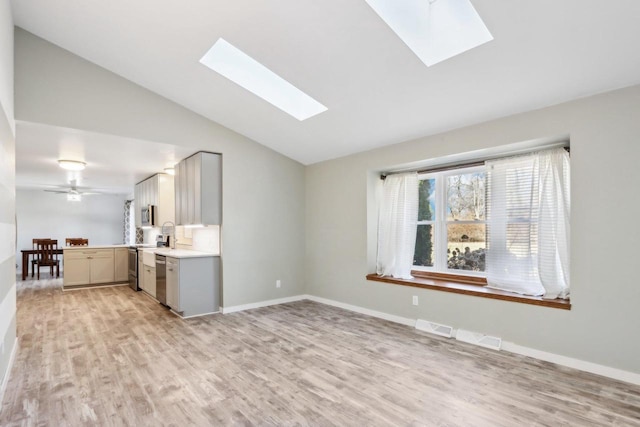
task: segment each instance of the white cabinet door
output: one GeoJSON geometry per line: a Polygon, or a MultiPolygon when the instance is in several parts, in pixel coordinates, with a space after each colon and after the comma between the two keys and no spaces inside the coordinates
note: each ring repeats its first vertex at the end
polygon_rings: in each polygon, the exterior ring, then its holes
{"type": "Polygon", "coordinates": [[[124,282],[128,281],[128,268],[129,270],[128,261],[128,248],[115,248],[114,251],[115,262],[114,281],[117,282],[124,282]]]}
{"type": "Polygon", "coordinates": [[[166,257],[166,304],[175,311],[180,312],[180,294],[179,271],[179,260],[177,259],[166,257]]]}
{"type": "Polygon", "coordinates": [[[182,200],[181,179],[181,175],[180,166],[182,161],[174,166],[175,175],[174,176],[174,196],[175,220],[175,224],[178,225],[182,223],[182,200]]]}
{"type": "Polygon", "coordinates": [[[102,250],[98,254],[90,256],[91,262],[91,278],[90,282],[93,284],[114,282],[115,275],[114,260],[114,253],[112,249],[103,252],[102,250]]]}
{"type": "Polygon", "coordinates": [[[144,264],[144,290],[148,293],[155,298],[156,296],[156,271],[155,267],[150,267],[144,264]]]}
{"type": "Polygon", "coordinates": [[[210,225],[217,225],[221,224],[222,209],[221,211],[222,195],[221,155],[212,153],[200,152],[180,162],[176,168],[175,200],[177,225],[201,224],[210,225]]]}
{"type": "Polygon", "coordinates": [[[180,204],[181,220],[180,224],[188,224],[188,184],[187,167],[187,163],[185,159],[179,163],[180,171],[180,182],[179,186],[180,190],[180,204]]]}
{"type": "Polygon", "coordinates": [[[83,257],[78,258],[70,256],[65,256],[64,262],[63,279],[64,286],[86,285],[90,283],[90,259],[83,257]]]}
{"type": "Polygon", "coordinates": [[[143,205],[142,198],[142,188],[141,184],[136,184],[134,190],[134,202],[135,226],[139,228],[141,225],[141,209],[143,205]]]}
{"type": "Polygon", "coordinates": [[[149,184],[148,180],[146,180],[142,182],[143,188],[143,199],[144,203],[143,207],[149,206],[150,202],[150,197],[149,184]]]}
{"type": "Polygon", "coordinates": [[[166,174],[157,174],[157,180],[158,214],[157,226],[161,227],[164,223],[169,222],[175,223],[175,199],[174,176],[166,174]]]}
{"type": "Polygon", "coordinates": [[[195,220],[196,214],[195,215],[196,201],[196,181],[195,177],[196,162],[195,160],[196,156],[192,156],[187,159],[186,164],[187,186],[187,224],[196,224],[195,220]]]}
{"type": "Polygon", "coordinates": [[[202,168],[202,154],[198,154],[193,156],[192,166],[193,184],[192,190],[193,196],[193,224],[203,224],[202,207],[202,186],[207,184],[202,182],[202,178],[201,174],[202,168]]]}
{"type": "Polygon", "coordinates": [[[138,286],[143,290],[145,289],[144,276],[144,269],[145,267],[143,263],[143,259],[142,252],[138,252],[138,286]]]}

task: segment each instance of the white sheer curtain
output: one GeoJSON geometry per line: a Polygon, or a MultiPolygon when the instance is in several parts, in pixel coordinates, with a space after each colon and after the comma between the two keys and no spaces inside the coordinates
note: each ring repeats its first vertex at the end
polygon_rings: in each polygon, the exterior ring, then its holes
{"type": "Polygon", "coordinates": [[[379,210],[377,269],[377,274],[397,278],[410,279],[416,240],[418,208],[418,192],[419,184],[417,172],[404,174],[395,174],[387,176],[383,185],[383,192],[379,210]]]}
{"type": "Polygon", "coordinates": [[[559,148],[487,162],[487,229],[488,241],[486,270],[488,286],[494,288],[552,299],[569,297],[569,258],[570,176],[569,155],[563,148],[559,148]]]}

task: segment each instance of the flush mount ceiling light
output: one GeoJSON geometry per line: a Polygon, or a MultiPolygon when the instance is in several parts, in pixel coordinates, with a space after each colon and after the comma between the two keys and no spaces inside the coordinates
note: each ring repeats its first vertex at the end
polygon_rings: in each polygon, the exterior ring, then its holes
{"type": "Polygon", "coordinates": [[[303,92],[225,40],[220,38],[200,60],[201,63],[292,116],[301,121],[326,111],[326,107],[303,92]]]}
{"type": "Polygon", "coordinates": [[[164,172],[167,174],[171,175],[175,175],[175,169],[172,167],[166,167],[168,168],[164,168],[164,172]]]}
{"type": "Polygon", "coordinates": [[[59,166],[64,169],[74,171],[79,171],[85,169],[86,163],[80,161],[66,160],[58,160],[59,166]]]}
{"type": "Polygon", "coordinates": [[[491,34],[469,0],[365,0],[369,5],[420,59],[428,66],[433,65],[481,45],[494,39],[491,34]]]}

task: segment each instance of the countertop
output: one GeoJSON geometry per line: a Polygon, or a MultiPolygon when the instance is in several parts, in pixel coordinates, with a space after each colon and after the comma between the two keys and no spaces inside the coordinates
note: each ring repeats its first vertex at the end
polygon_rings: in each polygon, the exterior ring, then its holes
{"type": "Polygon", "coordinates": [[[66,250],[85,250],[102,249],[123,248],[127,248],[131,245],[123,244],[115,244],[113,245],[100,245],[78,246],[65,246],[61,247],[61,249],[66,250]]]}
{"type": "Polygon", "coordinates": [[[210,252],[206,252],[184,249],[175,249],[161,248],[154,251],[156,254],[174,258],[196,258],[209,257],[220,256],[210,252]]]}

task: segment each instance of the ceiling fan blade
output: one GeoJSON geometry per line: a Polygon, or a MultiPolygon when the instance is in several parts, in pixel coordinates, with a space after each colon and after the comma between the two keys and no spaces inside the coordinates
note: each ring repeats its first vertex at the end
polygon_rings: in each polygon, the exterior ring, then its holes
{"type": "Polygon", "coordinates": [[[53,190],[44,190],[45,192],[49,192],[61,194],[67,194],[68,192],[69,191],[53,190]]]}

